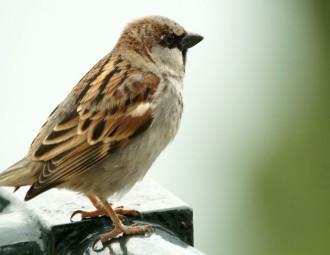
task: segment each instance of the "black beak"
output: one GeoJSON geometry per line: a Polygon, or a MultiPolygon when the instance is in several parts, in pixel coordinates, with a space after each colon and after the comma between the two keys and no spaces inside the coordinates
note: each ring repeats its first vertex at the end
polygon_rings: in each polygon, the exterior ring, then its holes
{"type": "Polygon", "coordinates": [[[197,34],[189,33],[188,33],[184,35],[185,36],[181,39],[180,46],[181,50],[185,50],[194,46],[199,43],[199,42],[203,40],[203,36],[197,34]]]}

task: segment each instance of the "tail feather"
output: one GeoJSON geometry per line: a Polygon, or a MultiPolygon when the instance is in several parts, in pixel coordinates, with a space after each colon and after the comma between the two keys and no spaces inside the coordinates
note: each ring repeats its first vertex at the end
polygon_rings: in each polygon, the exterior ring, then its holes
{"type": "Polygon", "coordinates": [[[36,178],[36,169],[31,160],[27,158],[23,158],[23,159],[7,169],[4,172],[0,173],[0,186],[11,186],[16,187],[28,185],[32,185],[35,182],[36,178]]]}

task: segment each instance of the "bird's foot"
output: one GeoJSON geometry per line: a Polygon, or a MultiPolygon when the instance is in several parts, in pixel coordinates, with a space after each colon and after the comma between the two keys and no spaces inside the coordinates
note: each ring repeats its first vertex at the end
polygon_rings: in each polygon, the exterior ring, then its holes
{"type": "Polygon", "coordinates": [[[70,219],[71,223],[73,221],[73,217],[79,214],[80,214],[82,220],[85,219],[91,218],[95,218],[104,216],[108,216],[105,210],[101,209],[98,209],[93,211],[89,211],[77,210],[75,211],[71,214],[70,219]]]}
{"type": "Polygon", "coordinates": [[[114,212],[115,211],[117,215],[128,216],[137,216],[141,218],[143,218],[143,217],[142,213],[137,210],[131,209],[124,209],[123,205],[118,207],[114,208],[114,212]]]}
{"type": "MultiPolygon", "coordinates": [[[[105,209],[105,204],[111,207],[107,201],[106,200],[103,204],[99,198],[93,195],[88,194],[87,196],[88,198],[96,209],[97,210],[91,211],[86,211],[78,210],[72,213],[70,219],[71,222],[73,218],[73,217],[79,214],[81,215],[81,219],[94,218],[105,216],[112,218],[109,214],[106,208],[105,209]]],[[[121,206],[114,209],[111,209],[112,213],[113,213],[118,216],[118,218],[122,221],[128,221],[128,220],[126,216],[138,216],[142,218],[142,214],[138,211],[137,210],[125,209],[121,206]]]]}
{"type": "MultiPolygon", "coordinates": [[[[80,214],[82,220],[84,219],[95,218],[105,216],[110,217],[104,208],[105,207],[98,206],[98,208],[97,209],[93,211],[89,211],[77,210],[72,213],[70,219],[71,223],[73,221],[73,217],[79,214],[80,214]]],[[[118,208],[114,208],[114,210],[117,215],[121,221],[128,221],[127,217],[125,216],[137,216],[142,218],[143,216],[139,211],[131,209],[125,209],[122,207],[116,207],[118,208]]]]}
{"type": "Polygon", "coordinates": [[[130,226],[126,226],[122,224],[119,224],[121,225],[115,227],[115,229],[110,232],[102,234],[96,239],[95,240],[93,244],[93,249],[95,250],[96,245],[99,241],[103,243],[102,244],[110,240],[111,239],[116,237],[121,234],[128,235],[133,235],[150,234],[154,231],[154,227],[150,224],[142,225],[134,224],[130,226]]]}

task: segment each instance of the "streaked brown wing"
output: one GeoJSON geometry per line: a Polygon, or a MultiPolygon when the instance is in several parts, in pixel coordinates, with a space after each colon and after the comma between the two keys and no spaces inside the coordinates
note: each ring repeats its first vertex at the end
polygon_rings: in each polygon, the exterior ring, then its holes
{"type": "Polygon", "coordinates": [[[151,101],[159,83],[159,78],[151,73],[144,73],[133,67],[119,55],[111,56],[111,54],[100,69],[98,64],[94,68],[99,67],[97,72],[92,70],[87,74],[88,78],[83,78],[74,89],[78,99],[76,108],[58,123],[38,147],[33,156],[34,160],[47,162],[37,181],[32,185],[26,196],[26,200],[30,199],[42,192],[78,176],[119,148],[125,146],[134,137],[146,130],[152,124],[153,112],[151,101]]]}

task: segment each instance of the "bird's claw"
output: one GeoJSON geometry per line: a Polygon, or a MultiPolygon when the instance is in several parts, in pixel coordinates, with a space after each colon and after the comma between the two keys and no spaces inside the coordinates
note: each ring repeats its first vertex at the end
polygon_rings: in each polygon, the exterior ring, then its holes
{"type": "Polygon", "coordinates": [[[103,247],[103,243],[101,239],[101,236],[99,236],[93,241],[92,246],[92,250],[95,251],[99,251],[102,249],[96,249],[96,245],[98,242],[102,242],[101,243],[103,247]]]}
{"type": "MultiPolygon", "coordinates": [[[[77,210],[73,212],[70,217],[70,222],[74,222],[73,219],[74,216],[78,214],[81,214],[82,216],[83,212],[82,210],[77,210]]],[[[81,215],[82,219],[83,219],[83,218],[81,215]]]]}
{"type": "Polygon", "coordinates": [[[114,210],[117,214],[118,215],[123,215],[136,216],[140,218],[143,218],[143,214],[137,210],[131,209],[124,209],[124,207],[122,206],[118,207],[117,206],[114,210]]]}

